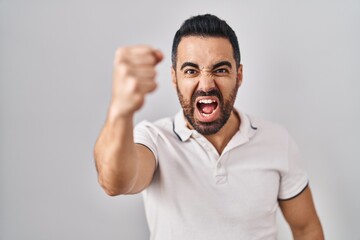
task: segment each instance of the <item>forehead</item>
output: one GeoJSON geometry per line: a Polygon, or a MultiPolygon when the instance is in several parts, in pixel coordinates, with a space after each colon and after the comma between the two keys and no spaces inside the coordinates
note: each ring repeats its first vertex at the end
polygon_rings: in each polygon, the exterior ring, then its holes
{"type": "Polygon", "coordinates": [[[209,37],[191,36],[182,38],[178,46],[177,53],[177,62],[181,64],[181,63],[186,62],[193,62],[198,64],[205,65],[213,64],[217,62],[227,60],[234,64],[235,60],[233,56],[233,51],[232,46],[229,40],[225,38],[221,37],[209,37]]]}

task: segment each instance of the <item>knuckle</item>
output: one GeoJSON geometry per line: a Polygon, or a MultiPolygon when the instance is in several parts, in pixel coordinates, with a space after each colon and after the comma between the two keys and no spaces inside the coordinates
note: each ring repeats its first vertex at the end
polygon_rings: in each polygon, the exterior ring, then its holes
{"type": "Polygon", "coordinates": [[[147,67],[143,69],[143,74],[147,76],[145,77],[151,78],[155,78],[156,74],[156,69],[153,67],[147,67]]]}
{"type": "Polygon", "coordinates": [[[152,90],[155,90],[157,88],[158,84],[154,81],[152,86],[152,90]]]}
{"type": "Polygon", "coordinates": [[[134,100],[139,103],[142,103],[144,100],[144,95],[142,94],[135,94],[134,96],[134,100]]]}
{"type": "Polygon", "coordinates": [[[152,78],[155,78],[157,75],[157,73],[155,69],[152,69],[151,73],[150,73],[152,78]]]}
{"type": "Polygon", "coordinates": [[[128,65],[124,64],[116,64],[118,65],[114,66],[113,75],[113,80],[117,82],[125,82],[128,77],[131,76],[131,69],[128,65]]]}
{"type": "Polygon", "coordinates": [[[157,87],[157,83],[154,81],[153,81],[148,85],[147,89],[149,93],[150,92],[154,91],[157,87]]]}
{"type": "Polygon", "coordinates": [[[156,63],[156,57],[152,54],[150,54],[149,57],[149,63],[151,63],[153,65],[157,64],[156,63]]]}
{"type": "Polygon", "coordinates": [[[130,75],[130,67],[126,64],[118,64],[117,67],[118,72],[123,75],[130,75]]]}
{"type": "Polygon", "coordinates": [[[116,49],[115,53],[114,64],[116,64],[125,60],[125,56],[127,55],[128,49],[127,47],[120,47],[116,49]]]}
{"type": "Polygon", "coordinates": [[[150,53],[152,49],[149,45],[143,44],[138,44],[140,45],[136,45],[135,47],[145,53],[150,53]]]}
{"type": "Polygon", "coordinates": [[[134,94],[133,97],[133,102],[135,106],[135,108],[136,110],[140,108],[144,103],[145,102],[145,98],[144,95],[140,94],[134,94]]]}
{"type": "Polygon", "coordinates": [[[117,49],[115,53],[116,56],[122,56],[126,54],[127,48],[128,47],[121,47],[117,48],[117,49]]]}

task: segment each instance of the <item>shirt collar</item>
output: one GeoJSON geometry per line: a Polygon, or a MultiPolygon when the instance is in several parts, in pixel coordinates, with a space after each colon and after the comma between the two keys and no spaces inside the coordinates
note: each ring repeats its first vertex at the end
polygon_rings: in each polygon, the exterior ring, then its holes
{"type": "Polygon", "coordinates": [[[183,110],[180,110],[175,116],[173,123],[173,129],[174,133],[178,136],[181,141],[187,141],[195,130],[192,130],[187,127],[187,123],[185,119],[185,117],[183,113],[183,110]]]}
{"type": "MultiPolygon", "coordinates": [[[[186,123],[185,117],[183,113],[183,110],[181,110],[175,115],[173,123],[173,130],[174,132],[182,142],[187,141],[196,130],[189,129],[187,126],[187,121],[186,123]]],[[[241,120],[241,124],[240,125],[238,134],[240,134],[242,138],[246,139],[248,140],[254,136],[258,128],[257,127],[250,119],[247,115],[235,109],[235,110],[238,114],[241,120]]]]}

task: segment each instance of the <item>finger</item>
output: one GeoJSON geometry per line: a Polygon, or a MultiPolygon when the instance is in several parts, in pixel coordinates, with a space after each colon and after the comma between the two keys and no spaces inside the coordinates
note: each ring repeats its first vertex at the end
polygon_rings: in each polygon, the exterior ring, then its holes
{"type": "Polygon", "coordinates": [[[157,62],[157,60],[154,54],[150,53],[148,54],[142,55],[138,54],[134,54],[127,57],[126,62],[128,64],[135,67],[142,66],[155,66],[157,62]]]}
{"type": "Polygon", "coordinates": [[[162,52],[159,50],[157,49],[153,51],[154,57],[155,55],[156,63],[157,64],[163,60],[164,56],[162,52]]]}
{"type": "Polygon", "coordinates": [[[156,69],[155,71],[154,67],[148,67],[146,68],[132,68],[131,73],[131,75],[140,79],[146,78],[153,79],[156,77],[156,69]]]}
{"type": "Polygon", "coordinates": [[[140,92],[145,94],[146,93],[153,92],[157,87],[157,83],[154,81],[142,81],[141,84],[138,84],[138,89],[136,89],[140,92]]]}
{"type": "Polygon", "coordinates": [[[149,46],[145,45],[138,45],[140,46],[127,47],[123,47],[116,50],[114,62],[116,64],[123,62],[134,66],[145,65],[154,65],[161,61],[163,59],[163,55],[160,50],[157,50],[149,46]]]}
{"type": "Polygon", "coordinates": [[[146,78],[151,79],[155,79],[156,75],[156,71],[154,67],[152,66],[148,66],[142,67],[144,66],[138,67],[134,66],[130,66],[126,64],[119,64],[114,67],[113,77],[116,79],[120,78],[125,79],[128,77],[131,77],[137,79],[142,79],[146,78]]]}

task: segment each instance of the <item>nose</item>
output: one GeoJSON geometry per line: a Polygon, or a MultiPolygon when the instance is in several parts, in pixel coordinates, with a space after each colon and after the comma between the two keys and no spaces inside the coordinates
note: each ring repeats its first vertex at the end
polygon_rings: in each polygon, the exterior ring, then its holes
{"type": "Polygon", "coordinates": [[[211,75],[213,74],[206,72],[202,72],[201,77],[200,75],[198,86],[200,88],[198,89],[206,92],[211,90],[215,88],[216,86],[214,76],[211,75]]]}

